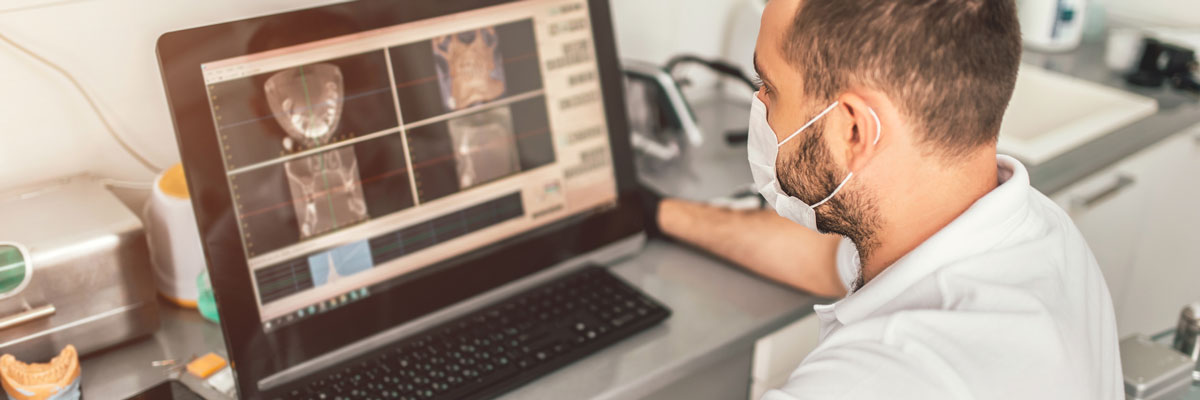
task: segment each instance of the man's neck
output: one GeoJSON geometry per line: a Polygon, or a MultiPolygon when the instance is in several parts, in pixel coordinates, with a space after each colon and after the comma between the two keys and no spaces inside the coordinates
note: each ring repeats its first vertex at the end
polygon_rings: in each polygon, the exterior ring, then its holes
{"type": "Polygon", "coordinates": [[[981,152],[950,168],[928,168],[919,172],[909,181],[918,183],[907,190],[888,195],[890,201],[880,210],[885,219],[875,235],[875,246],[862,260],[862,278],[865,285],[885,269],[917,247],[957,218],[979,199],[998,186],[998,170],[994,150],[981,152]]]}

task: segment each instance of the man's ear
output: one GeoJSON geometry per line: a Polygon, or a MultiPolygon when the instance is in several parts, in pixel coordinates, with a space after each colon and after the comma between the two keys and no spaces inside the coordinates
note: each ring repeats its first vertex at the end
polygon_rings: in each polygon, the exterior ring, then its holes
{"type": "Polygon", "coordinates": [[[887,140],[882,134],[882,126],[877,112],[865,98],[857,94],[848,92],[839,97],[839,108],[846,112],[850,126],[845,131],[843,139],[846,144],[846,151],[845,158],[849,171],[854,172],[862,170],[874,157],[887,140]]]}

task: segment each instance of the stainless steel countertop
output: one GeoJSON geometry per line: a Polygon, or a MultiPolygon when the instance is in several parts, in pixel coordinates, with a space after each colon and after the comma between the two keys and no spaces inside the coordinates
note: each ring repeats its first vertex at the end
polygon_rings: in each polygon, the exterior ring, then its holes
{"type": "Polygon", "coordinates": [[[1105,45],[1103,41],[1086,41],[1078,48],[1069,52],[1051,54],[1026,51],[1023,56],[1023,62],[1070,75],[1089,81],[1153,98],[1159,102],[1159,111],[1155,114],[1114,131],[1054,158],[1036,165],[1026,165],[1029,171],[1032,185],[1047,195],[1052,195],[1072,184],[1172,135],[1200,122],[1200,99],[1165,86],[1155,89],[1140,87],[1126,83],[1121,75],[1108,69],[1104,63],[1105,45]]]}
{"type": "Polygon", "coordinates": [[[186,363],[194,356],[198,357],[210,352],[225,355],[225,344],[218,325],[204,320],[197,311],[180,308],[160,299],[159,303],[160,327],[152,336],[84,357],[81,364],[82,371],[81,386],[83,397],[93,399],[123,399],[145,390],[165,380],[170,376],[168,368],[151,366],[152,362],[164,360],[176,360],[180,363],[186,363]]]}

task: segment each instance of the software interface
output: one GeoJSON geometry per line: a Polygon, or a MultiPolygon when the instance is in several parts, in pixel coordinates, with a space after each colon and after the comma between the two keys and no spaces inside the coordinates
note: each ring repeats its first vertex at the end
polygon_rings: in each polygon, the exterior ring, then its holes
{"type": "Polygon", "coordinates": [[[433,264],[560,219],[615,205],[617,193],[586,0],[528,0],[201,64],[246,256],[253,280],[264,330],[269,331],[360,299],[433,264]]]}

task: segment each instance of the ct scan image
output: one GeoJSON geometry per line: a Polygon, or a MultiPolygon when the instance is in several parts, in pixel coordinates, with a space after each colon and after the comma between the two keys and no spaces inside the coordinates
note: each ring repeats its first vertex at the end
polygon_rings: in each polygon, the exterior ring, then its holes
{"type": "MultiPolygon", "coordinates": [[[[355,154],[351,146],[286,161],[284,165],[302,240],[303,239],[368,219],[367,212],[355,154]]],[[[330,64],[315,64],[280,71],[268,78],[264,84],[264,92],[276,121],[288,135],[282,139],[284,148],[290,149],[298,145],[309,149],[329,144],[341,118],[343,101],[342,72],[337,66],[330,64]]]]}
{"type": "Polygon", "coordinates": [[[494,26],[442,36],[435,38],[431,42],[440,90],[445,107],[449,111],[457,110],[499,98],[505,94],[504,60],[499,49],[499,37],[494,26]]]}
{"type": "Polygon", "coordinates": [[[395,110],[384,51],[372,51],[263,73],[208,85],[218,136],[222,146],[227,170],[233,171],[313,149],[325,145],[341,142],[400,126],[395,110]]]}
{"type": "Polygon", "coordinates": [[[292,203],[297,219],[300,238],[303,239],[366,220],[368,216],[356,160],[352,146],[337,149],[285,162],[285,169],[292,198],[292,203]]]}
{"type": "Polygon", "coordinates": [[[411,125],[452,112],[499,101],[509,97],[524,95],[542,89],[541,63],[538,56],[533,24],[531,18],[492,26],[474,28],[388,48],[401,115],[406,124],[411,125]]]}
{"type": "Polygon", "coordinates": [[[464,189],[516,173],[521,170],[520,158],[514,133],[512,113],[508,107],[498,107],[484,111],[449,120],[448,124],[460,188],[464,189]]]}
{"type": "Polygon", "coordinates": [[[292,151],[298,144],[304,148],[312,148],[328,143],[337,127],[342,113],[344,92],[343,85],[343,76],[340,68],[332,64],[322,63],[283,70],[274,74],[267,79],[264,85],[264,91],[268,105],[275,119],[288,135],[280,139],[285,150],[292,151]]]}

